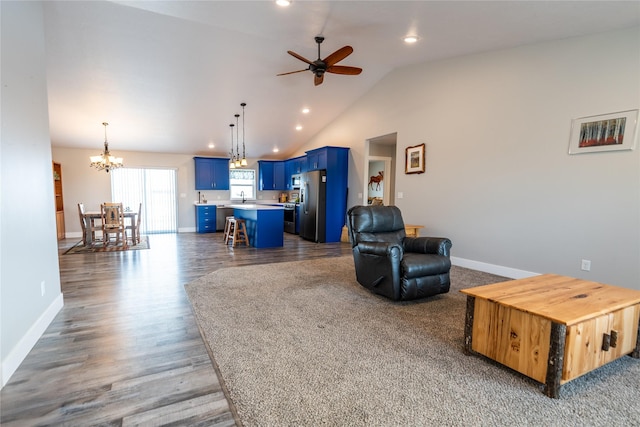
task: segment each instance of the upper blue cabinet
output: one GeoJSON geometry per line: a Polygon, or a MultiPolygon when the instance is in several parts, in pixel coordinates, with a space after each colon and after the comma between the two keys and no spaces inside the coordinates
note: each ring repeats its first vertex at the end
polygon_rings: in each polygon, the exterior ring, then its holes
{"type": "Polygon", "coordinates": [[[280,191],[287,190],[286,167],[286,161],[271,161],[262,160],[258,161],[259,167],[259,191],[272,190],[276,190],[280,191]]]}
{"type": "Polygon", "coordinates": [[[308,172],[309,171],[324,169],[327,169],[327,161],[328,151],[332,148],[328,147],[316,149],[307,152],[307,161],[306,163],[308,172]]]}
{"type": "Polygon", "coordinates": [[[229,158],[218,158],[194,157],[195,165],[195,182],[196,190],[230,190],[229,175],[229,158]]]}
{"type": "Polygon", "coordinates": [[[302,173],[307,171],[306,166],[307,160],[306,156],[299,156],[301,157],[292,158],[285,161],[285,180],[286,190],[293,190],[292,179],[291,179],[293,175],[302,173]]]}

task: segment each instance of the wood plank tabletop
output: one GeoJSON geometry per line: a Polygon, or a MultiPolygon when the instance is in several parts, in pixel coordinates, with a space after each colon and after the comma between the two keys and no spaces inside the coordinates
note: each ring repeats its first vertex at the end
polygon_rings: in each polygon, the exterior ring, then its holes
{"type": "Polygon", "coordinates": [[[545,274],[528,278],[503,282],[461,290],[464,294],[491,301],[526,312],[538,315],[556,322],[571,325],[636,304],[640,304],[640,291],[554,274],[545,274]]]}

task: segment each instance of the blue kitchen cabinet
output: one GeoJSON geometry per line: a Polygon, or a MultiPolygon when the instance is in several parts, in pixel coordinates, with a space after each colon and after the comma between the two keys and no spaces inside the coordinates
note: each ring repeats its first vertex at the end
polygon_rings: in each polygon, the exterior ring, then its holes
{"type": "Polygon", "coordinates": [[[258,162],[259,166],[259,190],[263,191],[268,190],[276,190],[280,191],[287,190],[285,175],[286,165],[286,161],[273,161],[259,160],[258,162]]]}
{"type": "Polygon", "coordinates": [[[294,158],[285,161],[285,182],[286,190],[293,190],[292,180],[292,176],[296,174],[300,174],[307,171],[306,165],[307,161],[306,155],[294,158]]]}
{"type": "Polygon", "coordinates": [[[285,161],[279,161],[274,163],[274,190],[286,190],[286,184],[287,182],[285,176],[286,176],[285,169],[285,161]]]}
{"type": "Polygon", "coordinates": [[[308,161],[307,164],[320,169],[326,169],[326,183],[325,240],[327,243],[332,242],[340,242],[342,234],[342,230],[346,220],[348,181],[348,162],[349,148],[329,146],[313,150],[307,152],[308,161]]]}
{"type": "Polygon", "coordinates": [[[280,206],[276,207],[272,206],[241,206],[235,205],[234,210],[234,218],[245,220],[247,235],[250,246],[257,248],[283,247],[284,241],[284,209],[280,206]]]}
{"type": "Polygon", "coordinates": [[[229,173],[229,158],[218,158],[194,157],[195,165],[195,178],[196,190],[230,190],[229,173]]]}
{"type": "Polygon", "coordinates": [[[216,231],[216,205],[196,205],[196,233],[211,233],[216,231]]]}
{"type": "Polygon", "coordinates": [[[337,147],[325,147],[313,150],[307,152],[307,161],[306,163],[308,171],[327,169],[328,163],[328,150],[337,147]]]}

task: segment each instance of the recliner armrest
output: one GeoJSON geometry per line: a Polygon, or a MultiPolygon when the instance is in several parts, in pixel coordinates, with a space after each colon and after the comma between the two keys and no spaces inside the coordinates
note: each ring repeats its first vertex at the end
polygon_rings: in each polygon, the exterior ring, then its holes
{"type": "Polygon", "coordinates": [[[382,256],[388,257],[388,256],[397,254],[398,258],[401,259],[403,255],[404,251],[402,247],[397,243],[379,242],[361,242],[356,245],[358,249],[361,254],[366,254],[382,256]]]}
{"type": "Polygon", "coordinates": [[[448,238],[428,237],[406,237],[403,241],[403,247],[404,251],[408,252],[430,254],[436,254],[448,257],[450,256],[450,250],[452,243],[448,238]]]}

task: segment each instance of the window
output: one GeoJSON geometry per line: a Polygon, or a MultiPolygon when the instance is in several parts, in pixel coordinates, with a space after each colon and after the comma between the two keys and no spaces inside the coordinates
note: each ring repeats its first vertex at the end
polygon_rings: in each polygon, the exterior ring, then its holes
{"type": "Polygon", "coordinates": [[[256,189],[255,170],[247,169],[232,169],[230,172],[230,196],[231,200],[235,200],[246,199],[255,200],[256,196],[256,189]]]}
{"type": "Polygon", "coordinates": [[[136,211],[142,201],[141,232],[146,234],[157,233],[177,233],[176,169],[157,169],[119,168],[111,171],[112,201],[117,202],[122,202],[124,207],[136,211]]]}

